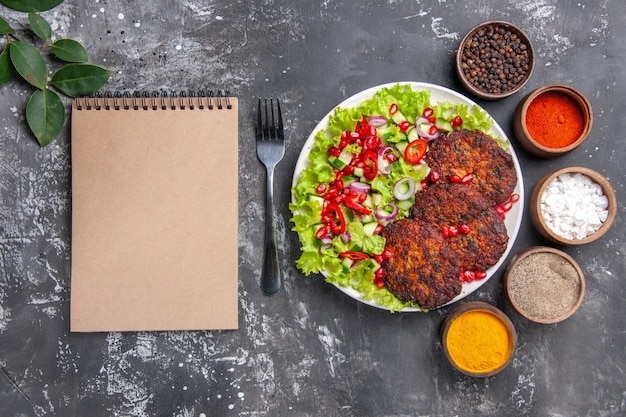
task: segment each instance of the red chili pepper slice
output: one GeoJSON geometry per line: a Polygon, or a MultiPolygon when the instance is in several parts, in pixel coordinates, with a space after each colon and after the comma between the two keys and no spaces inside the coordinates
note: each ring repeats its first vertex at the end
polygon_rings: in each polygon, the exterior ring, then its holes
{"type": "Polygon", "coordinates": [[[364,206],[356,202],[350,198],[346,198],[342,201],[346,206],[357,212],[367,215],[371,214],[371,210],[364,206]]]}
{"type": "Polygon", "coordinates": [[[361,252],[350,251],[347,251],[339,253],[339,257],[346,258],[357,261],[358,260],[362,260],[370,258],[368,254],[361,252]]]}
{"type": "Polygon", "coordinates": [[[346,228],[345,218],[342,211],[337,204],[331,203],[326,208],[327,215],[329,215],[332,219],[330,224],[332,232],[337,235],[338,235],[344,232],[346,228]]]}
{"type": "Polygon", "coordinates": [[[404,154],[405,158],[408,163],[413,164],[419,163],[425,154],[427,150],[427,144],[426,140],[420,139],[416,139],[408,144],[405,150],[404,154]]]}
{"type": "Polygon", "coordinates": [[[359,136],[359,137],[363,138],[367,137],[370,130],[367,119],[364,115],[362,119],[362,120],[356,123],[355,132],[357,132],[359,136]]]}
{"type": "Polygon", "coordinates": [[[365,178],[370,181],[376,177],[378,170],[378,157],[376,153],[369,149],[362,152],[362,160],[366,167],[370,167],[370,170],[365,170],[364,175],[365,178]]]}

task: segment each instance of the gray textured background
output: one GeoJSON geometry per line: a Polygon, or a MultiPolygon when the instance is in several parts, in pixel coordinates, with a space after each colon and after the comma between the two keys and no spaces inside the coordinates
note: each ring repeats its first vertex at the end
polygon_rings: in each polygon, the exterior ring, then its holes
{"type": "MultiPolygon", "coordinates": [[[[233,331],[70,334],[69,325],[71,161],[69,123],[54,143],[41,150],[25,126],[24,109],[32,89],[14,81],[0,88],[0,416],[306,416],[626,416],[626,373],[624,179],[626,83],[626,4],[620,0],[477,0],[399,0],[354,2],[190,0],[179,1],[70,0],[44,15],[54,25],[56,38],[71,37],[84,42],[94,63],[112,69],[108,90],[227,88],[240,99],[239,294],[240,330],[233,331]],[[531,81],[522,92],[499,102],[478,102],[493,115],[512,140],[523,169],[526,195],[542,175],[561,166],[580,165],[598,170],[609,178],[620,200],[618,217],[610,233],[592,244],[564,249],[578,261],[588,278],[586,298],[576,315],[558,325],[534,325],[511,312],[502,295],[500,273],[467,299],[492,303],[508,313],[518,329],[519,345],[513,364],[497,377],[477,380],[457,374],[445,361],[438,338],[440,324],[453,306],[426,314],[391,314],[356,302],[317,277],[304,278],[293,264],[299,253],[298,238],[291,230],[287,206],[295,161],[306,138],[320,119],[343,99],[371,86],[394,81],[422,81],[439,84],[464,93],[454,74],[453,59],[459,41],[472,26],[486,20],[508,20],[528,33],[536,50],[537,64],[531,81]],[[533,89],[552,82],[575,85],[591,99],[595,124],[587,142],[573,153],[555,160],[541,160],[520,149],[512,135],[511,116],[521,97],[533,89]],[[259,291],[264,205],[265,170],[255,157],[253,119],[255,98],[272,95],[282,99],[288,139],[286,157],[277,169],[276,198],[281,267],[285,273],[284,290],[270,299],[259,291]]],[[[531,245],[544,244],[526,214],[513,253],[531,245]]],[[[14,24],[25,21],[25,15],[0,7],[0,15],[14,24]]]]}

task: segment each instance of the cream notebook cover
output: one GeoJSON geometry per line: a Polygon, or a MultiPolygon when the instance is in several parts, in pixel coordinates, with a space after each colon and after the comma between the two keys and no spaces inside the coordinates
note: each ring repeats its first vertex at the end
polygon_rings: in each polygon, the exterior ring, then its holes
{"type": "Polygon", "coordinates": [[[164,330],[237,329],[238,321],[238,100],[232,97],[174,98],[152,98],[106,97],[73,100],[71,121],[72,199],[71,332],[164,330]]]}

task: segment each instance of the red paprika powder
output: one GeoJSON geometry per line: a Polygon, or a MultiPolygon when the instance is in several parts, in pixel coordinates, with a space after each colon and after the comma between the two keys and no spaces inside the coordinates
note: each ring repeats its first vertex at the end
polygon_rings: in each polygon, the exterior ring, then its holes
{"type": "Polygon", "coordinates": [[[580,106],[576,100],[567,94],[556,91],[549,91],[541,94],[532,101],[528,107],[526,114],[526,128],[533,139],[543,146],[551,148],[562,148],[572,144],[579,138],[584,128],[584,115],[580,106]]]}

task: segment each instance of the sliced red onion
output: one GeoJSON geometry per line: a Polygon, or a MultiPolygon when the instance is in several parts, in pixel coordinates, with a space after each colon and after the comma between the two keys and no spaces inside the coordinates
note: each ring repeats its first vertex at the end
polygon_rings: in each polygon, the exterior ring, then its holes
{"type": "Polygon", "coordinates": [[[399,212],[397,205],[393,202],[389,202],[386,206],[378,208],[373,212],[377,220],[386,223],[391,221],[396,218],[399,212]],[[386,209],[391,207],[392,211],[390,214],[386,209]]]}
{"type": "Polygon", "coordinates": [[[382,127],[387,125],[387,121],[385,117],[383,116],[378,115],[374,115],[369,117],[368,124],[371,126],[378,127],[376,128],[382,127]]]}
{"type": "Polygon", "coordinates": [[[391,171],[391,164],[385,157],[387,153],[394,153],[394,148],[388,145],[383,145],[385,146],[381,146],[378,152],[378,172],[384,175],[388,175],[391,171]]]}
{"type": "Polygon", "coordinates": [[[378,161],[378,172],[383,175],[387,175],[391,173],[391,163],[383,157],[379,156],[378,161]]]}
{"type": "Polygon", "coordinates": [[[428,120],[427,118],[423,117],[418,117],[415,122],[415,128],[418,133],[419,136],[427,140],[434,140],[438,138],[440,134],[438,130],[437,133],[433,135],[429,134],[429,132],[424,132],[420,127],[420,125],[425,124],[432,126],[432,125],[428,120]]]}
{"type": "Polygon", "coordinates": [[[406,200],[410,198],[414,195],[416,190],[416,186],[415,182],[412,178],[408,177],[404,177],[396,182],[393,189],[395,198],[400,201],[406,200]],[[402,190],[405,186],[404,183],[408,184],[406,192],[402,190]]]}
{"type": "Polygon", "coordinates": [[[345,232],[341,234],[340,237],[343,243],[348,243],[351,241],[351,237],[350,233],[346,232],[345,232]]]}
{"type": "Polygon", "coordinates": [[[321,239],[322,243],[318,249],[318,253],[321,255],[322,254],[322,250],[327,249],[329,249],[332,245],[332,238],[329,236],[325,236],[321,239]]]}
{"type": "Polygon", "coordinates": [[[369,184],[358,181],[355,181],[350,184],[350,189],[359,193],[365,193],[369,192],[370,188],[371,188],[369,184]]]}

